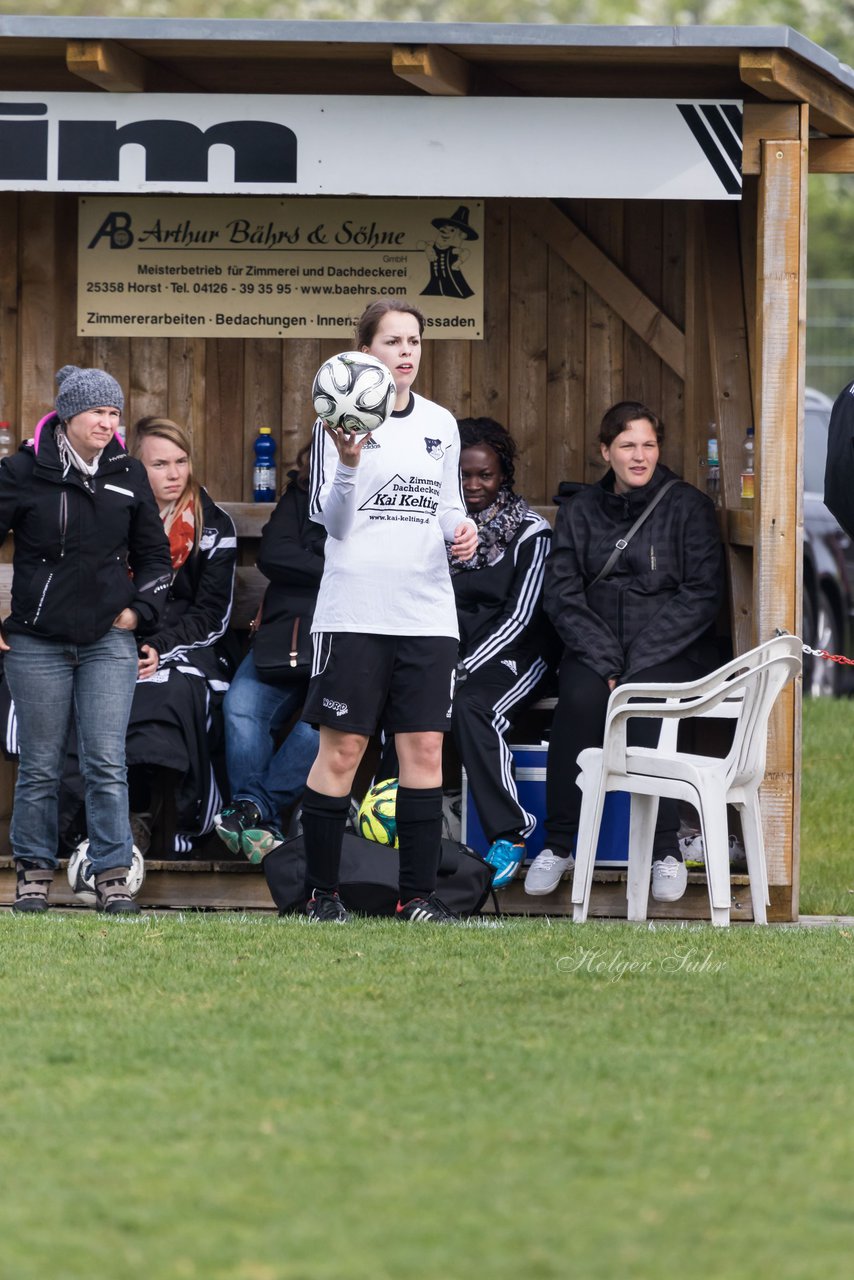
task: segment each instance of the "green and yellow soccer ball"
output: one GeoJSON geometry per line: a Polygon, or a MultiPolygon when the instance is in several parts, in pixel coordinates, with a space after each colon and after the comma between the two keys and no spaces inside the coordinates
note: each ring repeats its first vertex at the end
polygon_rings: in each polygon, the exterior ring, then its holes
{"type": "Polygon", "coordinates": [[[368,790],[363,800],[358,813],[358,827],[362,837],[387,846],[398,847],[396,820],[396,803],[398,784],[398,779],[394,778],[378,782],[368,790]]]}

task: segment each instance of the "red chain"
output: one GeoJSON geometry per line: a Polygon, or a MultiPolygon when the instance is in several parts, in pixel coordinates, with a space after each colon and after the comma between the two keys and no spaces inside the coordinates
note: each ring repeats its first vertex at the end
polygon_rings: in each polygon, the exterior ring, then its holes
{"type": "Polygon", "coordinates": [[[814,649],[804,644],[803,651],[815,657],[820,657],[839,664],[854,666],[854,659],[843,655],[835,655],[823,650],[814,649]]]}

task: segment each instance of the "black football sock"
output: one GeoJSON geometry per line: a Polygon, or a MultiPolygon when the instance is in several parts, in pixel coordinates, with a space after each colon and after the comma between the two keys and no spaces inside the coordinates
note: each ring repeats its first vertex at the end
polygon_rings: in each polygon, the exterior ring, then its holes
{"type": "Polygon", "coordinates": [[[441,787],[422,789],[398,787],[396,804],[396,820],[400,859],[400,901],[404,904],[416,897],[428,898],[435,890],[441,850],[443,793],[441,787]]]}
{"type": "Polygon", "coordinates": [[[306,899],[310,898],[315,889],[325,892],[334,892],[338,885],[341,851],[351,796],[335,797],[316,792],[307,786],[302,799],[302,823],[306,860],[306,899]]]}

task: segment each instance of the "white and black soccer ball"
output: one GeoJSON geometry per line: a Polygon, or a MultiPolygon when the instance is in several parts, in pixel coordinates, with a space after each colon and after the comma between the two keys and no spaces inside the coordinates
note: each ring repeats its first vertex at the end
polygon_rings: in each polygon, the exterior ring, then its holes
{"type": "Polygon", "coordinates": [[[385,422],[395,403],[396,389],[391,371],[383,362],[370,354],[358,352],[344,352],[331,357],[323,363],[316,373],[312,388],[312,395],[315,411],[322,420],[335,428],[340,427],[347,433],[364,434],[375,430],[385,422]]]}
{"type": "MultiPolygon", "coordinates": [[[[80,901],[88,905],[95,905],[96,899],[93,868],[88,856],[89,840],[84,838],[74,849],[69,859],[67,870],[68,879],[71,890],[80,901]]],[[[131,896],[135,897],[141,888],[145,877],[145,867],[144,858],[138,847],[134,844],[132,861],[127,878],[128,888],[131,896]]]]}

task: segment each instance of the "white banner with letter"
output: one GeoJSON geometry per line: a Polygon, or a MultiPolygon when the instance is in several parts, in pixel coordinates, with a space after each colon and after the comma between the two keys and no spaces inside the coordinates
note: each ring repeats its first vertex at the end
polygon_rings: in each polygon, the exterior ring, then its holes
{"type": "Polygon", "coordinates": [[[462,199],[494,197],[731,200],[741,195],[741,103],[652,99],[522,98],[453,98],[429,97],[8,93],[0,96],[0,190],[149,193],[416,196],[462,199]]]}

